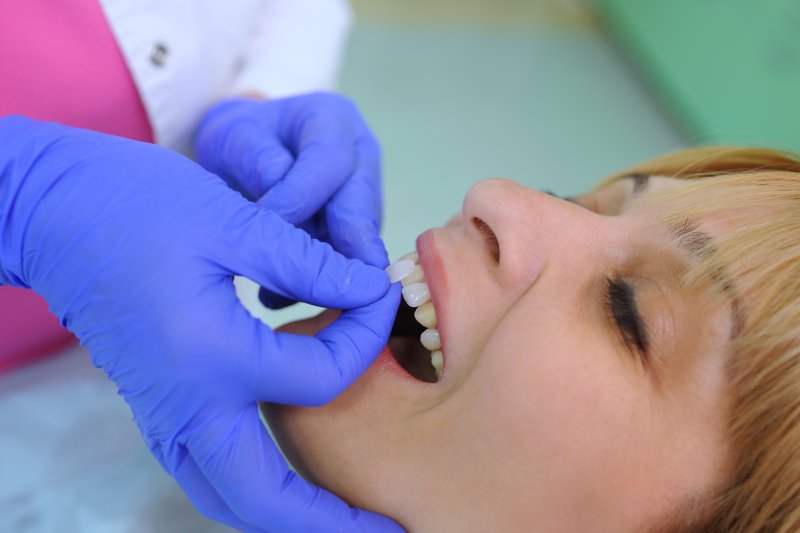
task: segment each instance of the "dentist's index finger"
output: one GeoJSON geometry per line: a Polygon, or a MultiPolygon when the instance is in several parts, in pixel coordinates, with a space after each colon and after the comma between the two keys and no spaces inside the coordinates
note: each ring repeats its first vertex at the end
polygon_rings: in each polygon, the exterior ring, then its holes
{"type": "Polygon", "coordinates": [[[400,285],[395,283],[382,298],[367,306],[343,312],[338,318],[313,337],[288,333],[276,333],[265,336],[259,353],[251,355],[256,358],[253,365],[242,365],[249,370],[241,377],[259,400],[291,405],[318,406],[331,401],[360,376],[384,349],[388,340],[400,300],[400,285]]]}
{"type": "Polygon", "coordinates": [[[349,259],[337,252],[328,244],[313,239],[305,232],[284,221],[275,213],[254,208],[236,211],[235,220],[228,221],[227,227],[237,230],[221,233],[222,237],[228,245],[224,247],[219,261],[225,264],[232,273],[248,277],[264,287],[283,296],[322,307],[344,309],[362,306],[375,301],[384,295],[389,287],[388,275],[381,269],[358,260],[349,259]]]}

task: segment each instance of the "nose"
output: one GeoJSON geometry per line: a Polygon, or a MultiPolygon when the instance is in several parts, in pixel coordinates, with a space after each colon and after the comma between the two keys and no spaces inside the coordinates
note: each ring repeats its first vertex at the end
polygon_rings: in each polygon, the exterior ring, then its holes
{"type": "Polygon", "coordinates": [[[487,259],[502,282],[523,287],[531,286],[548,265],[556,263],[566,266],[566,262],[577,264],[601,244],[603,235],[609,222],[606,217],[594,213],[571,202],[530,189],[506,179],[494,178],[478,182],[468,192],[464,200],[462,214],[464,226],[469,233],[470,241],[484,248],[487,259]]]}

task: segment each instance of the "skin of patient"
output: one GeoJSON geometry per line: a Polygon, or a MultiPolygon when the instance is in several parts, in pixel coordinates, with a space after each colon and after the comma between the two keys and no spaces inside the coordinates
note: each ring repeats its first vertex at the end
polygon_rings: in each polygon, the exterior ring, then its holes
{"type": "MultiPolygon", "coordinates": [[[[391,516],[411,532],[488,531],[647,531],[678,509],[684,509],[724,480],[726,466],[724,370],[726,347],[732,325],[729,309],[710,309],[702,292],[682,286],[681,274],[693,260],[676,247],[653,210],[631,208],[637,198],[659,188],[681,186],[678,180],[652,177],[644,190],[635,192],[631,178],[568,202],[499,178],[480,182],[469,190],[461,212],[446,227],[430,230],[416,240],[421,262],[431,289],[442,338],[445,362],[443,378],[434,384],[417,381],[381,358],[351,387],[329,405],[311,408],[263,405],[263,411],[285,453],[302,475],[341,496],[349,503],[391,516]],[[608,282],[622,278],[635,289],[637,311],[646,325],[649,340],[646,354],[621,329],[609,305],[608,282]],[[474,219],[481,219],[495,234],[499,247],[499,261],[474,219]]],[[[333,320],[338,312],[329,310],[314,318],[285,326],[285,331],[311,335],[333,320]]],[[[702,229],[712,235],[721,228],[702,220],[702,229]]]]}

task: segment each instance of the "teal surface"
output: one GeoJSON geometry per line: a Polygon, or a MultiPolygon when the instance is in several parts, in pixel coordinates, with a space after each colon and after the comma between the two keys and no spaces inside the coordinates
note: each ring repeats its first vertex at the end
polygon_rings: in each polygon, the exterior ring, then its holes
{"type": "MultiPolygon", "coordinates": [[[[358,103],[383,147],[385,213],[383,234],[392,259],[414,249],[415,238],[424,230],[441,225],[459,210],[464,196],[472,184],[487,177],[504,176],[529,186],[567,194],[585,191],[605,175],[651,156],[682,147],[686,143],[596,29],[510,31],[506,29],[423,25],[364,24],[357,27],[350,42],[340,88],[358,103]]],[[[307,306],[262,314],[271,325],[310,313],[307,306]]]]}
{"type": "Polygon", "coordinates": [[[800,150],[800,107],[797,103],[800,92],[800,40],[797,33],[800,20],[800,3],[795,0],[669,0],[598,0],[599,5],[611,29],[625,50],[689,132],[703,143],[757,145],[800,150]]]}

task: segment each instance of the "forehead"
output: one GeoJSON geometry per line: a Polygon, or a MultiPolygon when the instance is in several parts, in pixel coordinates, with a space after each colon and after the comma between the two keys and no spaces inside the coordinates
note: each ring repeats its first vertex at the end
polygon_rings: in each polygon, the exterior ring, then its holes
{"type": "Polygon", "coordinates": [[[634,196],[646,192],[654,192],[679,185],[686,180],[664,176],[637,174],[633,174],[628,177],[616,180],[594,191],[572,197],[572,201],[599,214],[611,216],[620,214],[630,203],[634,196]]]}

